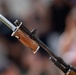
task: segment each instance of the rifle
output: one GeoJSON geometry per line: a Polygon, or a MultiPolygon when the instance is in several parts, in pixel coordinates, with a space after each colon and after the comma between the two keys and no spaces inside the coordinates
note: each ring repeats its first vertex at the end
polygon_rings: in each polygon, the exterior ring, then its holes
{"type": "Polygon", "coordinates": [[[9,21],[2,15],[0,13],[0,20],[12,30],[13,32],[11,36],[15,36],[19,41],[27,47],[31,48],[34,54],[35,53],[39,50],[39,47],[41,47],[45,50],[47,51],[50,56],[49,60],[50,60],[62,71],[64,71],[62,72],[66,75],[76,75],[76,69],[72,66],[65,63],[61,57],[59,57],[52,52],[51,49],[48,48],[35,34],[36,33],[36,29],[35,29],[31,31],[29,31],[24,25],[23,26],[21,21],[20,23],[17,19],[14,23],[16,24],[14,25],[9,21]]]}

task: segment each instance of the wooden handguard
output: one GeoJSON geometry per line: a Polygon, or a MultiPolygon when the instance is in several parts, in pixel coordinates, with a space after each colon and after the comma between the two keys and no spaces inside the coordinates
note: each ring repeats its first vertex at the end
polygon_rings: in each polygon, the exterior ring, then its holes
{"type": "Polygon", "coordinates": [[[14,36],[23,44],[27,47],[31,48],[34,54],[35,53],[36,53],[39,48],[39,45],[34,41],[26,34],[24,33],[19,29],[15,32],[14,36]]]}
{"type": "Polygon", "coordinates": [[[76,73],[73,71],[71,71],[67,74],[65,75],[76,75],[76,73]]]}

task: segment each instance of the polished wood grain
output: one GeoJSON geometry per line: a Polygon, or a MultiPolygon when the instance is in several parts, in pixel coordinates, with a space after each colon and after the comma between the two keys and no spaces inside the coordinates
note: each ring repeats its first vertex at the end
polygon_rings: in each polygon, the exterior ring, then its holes
{"type": "Polygon", "coordinates": [[[37,48],[38,50],[39,45],[34,41],[26,34],[24,34],[19,28],[18,31],[17,30],[14,36],[23,44],[27,47],[31,48],[33,52],[36,52],[37,48]]]}

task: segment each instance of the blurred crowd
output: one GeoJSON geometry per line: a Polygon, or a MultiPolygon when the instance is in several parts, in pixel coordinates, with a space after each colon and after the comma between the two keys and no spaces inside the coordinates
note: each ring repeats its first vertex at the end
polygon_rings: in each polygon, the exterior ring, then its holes
{"type": "MultiPolygon", "coordinates": [[[[76,67],[76,53],[75,55],[76,49],[76,0],[0,0],[0,14],[4,15],[10,22],[14,23],[14,22],[17,18],[18,20],[23,22],[23,26],[24,24],[30,31],[34,29],[37,29],[36,36],[45,44],[50,48],[52,49],[51,51],[63,59],[67,64],[72,65],[75,67],[76,67]]],[[[23,45],[19,40],[14,37],[11,37],[12,31],[4,24],[0,21],[0,75],[58,75],[64,75],[64,73],[49,60],[50,57],[48,53],[42,48],[40,48],[36,54],[33,54],[31,49],[23,45]]]]}

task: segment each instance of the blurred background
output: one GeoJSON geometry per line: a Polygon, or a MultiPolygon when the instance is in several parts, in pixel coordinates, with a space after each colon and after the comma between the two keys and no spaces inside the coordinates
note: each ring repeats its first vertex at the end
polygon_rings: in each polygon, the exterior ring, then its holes
{"type": "MultiPolygon", "coordinates": [[[[38,38],[50,48],[51,48],[54,53],[59,56],[63,58],[63,59],[66,63],[74,66],[75,68],[76,66],[76,30],[76,0],[0,0],[0,14],[4,15],[7,19],[13,23],[17,18],[18,20],[23,22],[23,26],[24,24],[30,31],[33,29],[37,29],[37,30],[36,34],[38,38]]],[[[55,66],[49,59],[50,56],[48,54],[44,49],[40,48],[36,54],[33,54],[31,49],[28,48],[18,41],[15,37],[11,37],[11,35],[12,31],[5,25],[0,21],[0,75],[58,75],[64,75],[64,73],[55,66]]]]}

